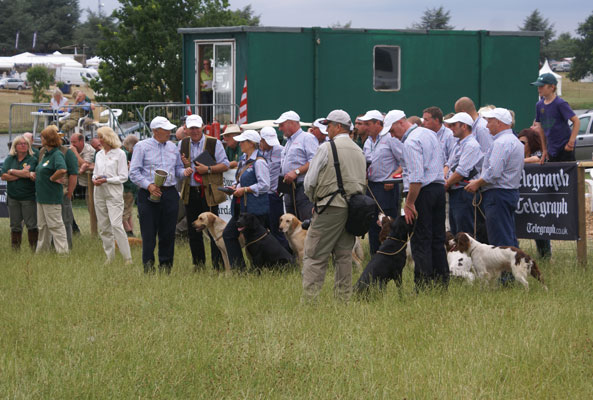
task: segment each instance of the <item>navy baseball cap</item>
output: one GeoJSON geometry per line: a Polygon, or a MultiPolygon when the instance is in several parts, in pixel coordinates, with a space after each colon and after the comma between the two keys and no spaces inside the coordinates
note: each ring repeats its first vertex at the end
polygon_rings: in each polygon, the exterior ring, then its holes
{"type": "Polygon", "coordinates": [[[531,83],[531,85],[538,86],[538,87],[543,86],[547,84],[557,85],[559,83],[558,82],[555,76],[551,73],[544,73],[538,77],[537,81],[531,83]]]}

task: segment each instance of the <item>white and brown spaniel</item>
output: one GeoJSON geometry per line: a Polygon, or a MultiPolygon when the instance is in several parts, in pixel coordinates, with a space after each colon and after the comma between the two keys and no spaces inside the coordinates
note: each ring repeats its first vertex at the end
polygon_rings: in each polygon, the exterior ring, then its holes
{"type": "Polygon", "coordinates": [[[451,276],[456,276],[464,279],[471,283],[475,280],[475,275],[472,269],[472,259],[466,254],[454,249],[456,244],[454,235],[450,231],[446,231],[446,237],[445,246],[447,253],[447,259],[451,276]]]}
{"type": "Polygon", "coordinates": [[[540,272],[534,260],[528,255],[521,250],[515,247],[505,246],[495,246],[483,244],[479,242],[466,233],[460,232],[455,237],[455,244],[454,249],[466,254],[471,258],[473,266],[479,278],[489,280],[493,278],[498,278],[502,272],[511,272],[517,281],[518,281],[528,288],[528,283],[527,278],[529,274],[542,283],[543,287],[547,290],[540,272]]]}

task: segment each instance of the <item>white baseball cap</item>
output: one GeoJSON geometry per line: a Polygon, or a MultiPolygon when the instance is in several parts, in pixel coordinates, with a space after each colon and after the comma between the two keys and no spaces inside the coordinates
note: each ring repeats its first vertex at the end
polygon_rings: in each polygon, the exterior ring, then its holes
{"type": "Polygon", "coordinates": [[[364,121],[375,120],[384,121],[384,117],[382,113],[380,111],[376,110],[372,110],[368,111],[362,116],[358,118],[359,120],[364,121]]]}
{"type": "Polygon", "coordinates": [[[203,126],[203,122],[202,118],[198,115],[196,114],[192,114],[185,119],[185,124],[187,128],[191,128],[193,127],[200,128],[203,126]]]}
{"type": "Polygon", "coordinates": [[[246,141],[247,140],[257,144],[259,144],[261,139],[260,135],[254,130],[247,130],[245,131],[239,135],[234,137],[234,140],[238,142],[246,141]]]}
{"type": "Polygon", "coordinates": [[[485,111],[481,114],[485,118],[493,118],[497,119],[505,124],[510,125],[512,124],[512,118],[511,114],[507,109],[503,108],[494,108],[496,109],[485,111]]]}
{"type": "Polygon", "coordinates": [[[152,120],[150,124],[150,128],[151,130],[158,129],[173,130],[177,126],[173,124],[166,118],[161,116],[157,116],[152,120]]]}
{"type": "Polygon", "coordinates": [[[348,113],[343,110],[339,109],[330,112],[326,118],[321,122],[322,124],[327,125],[331,122],[335,122],[348,126],[352,126],[351,119],[348,113]]]}
{"type": "Polygon", "coordinates": [[[288,120],[297,121],[295,122],[300,122],[300,116],[295,112],[291,110],[291,111],[284,112],[278,119],[274,121],[275,124],[279,124],[284,122],[288,120]]]}
{"type": "Polygon", "coordinates": [[[326,135],[328,134],[326,125],[321,122],[325,120],[324,118],[318,118],[320,119],[316,119],[313,123],[313,126],[318,128],[324,135],[326,135]]]}
{"type": "Polygon", "coordinates": [[[386,115],[384,119],[384,125],[382,130],[379,135],[384,135],[388,133],[392,127],[392,125],[396,122],[397,122],[403,118],[407,118],[404,112],[400,110],[390,110],[386,115]]]}
{"type": "Polygon", "coordinates": [[[260,132],[261,138],[270,146],[275,146],[280,144],[280,143],[277,136],[276,130],[272,127],[265,127],[260,130],[260,132]]]}
{"type": "Polygon", "coordinates": [[[467,125],[472,126],[474,122],[473,120],[469,114],[465,112],[460,112],[451,117],[451,118],[444,120],[444,122],[450,124],[458,122],[461,122],[467,125]]]}

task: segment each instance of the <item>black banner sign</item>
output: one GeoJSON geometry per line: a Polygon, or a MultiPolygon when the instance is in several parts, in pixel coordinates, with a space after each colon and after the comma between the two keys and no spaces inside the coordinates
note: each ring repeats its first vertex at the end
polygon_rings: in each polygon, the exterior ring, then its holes
{"type": "Polygon", "coordinates": [[[515,217],[517,237],[531,239],[578,240],[578,168],[576,163],[572,162],[548,163],[543,165],[535,164],[525,164],[522,176],[519,201],[515,217]]]}
{"type": "Polygon", "coordinates": [[[7,194],[7,182],[3,180],[0,179],[0,218],[8,218],[7,194]]]}

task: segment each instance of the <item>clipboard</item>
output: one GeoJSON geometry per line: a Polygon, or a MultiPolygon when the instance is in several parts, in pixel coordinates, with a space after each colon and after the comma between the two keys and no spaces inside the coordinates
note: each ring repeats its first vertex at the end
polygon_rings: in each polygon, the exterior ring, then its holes
{"type": "Polygon", "coordinates": [[[204,151],[193,160],[194,164],[200,163],[206,166],[213,166],[217,164],[216,161],[208,151],[204,151]]]}

